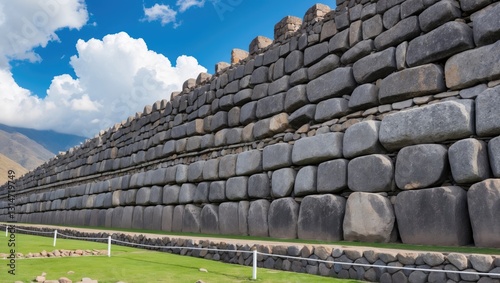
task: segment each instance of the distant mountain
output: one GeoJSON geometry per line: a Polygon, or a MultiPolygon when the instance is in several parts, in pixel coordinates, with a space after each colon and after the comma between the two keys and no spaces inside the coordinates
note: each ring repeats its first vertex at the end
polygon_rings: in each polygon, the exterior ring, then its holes
{"type": "Polygon", "coordinates": [[[16,132],[14,133],[10,133],[0,130],[0,153],[21,165],[23,167],[29,170],[34,169],[47,161],[51,158],[55,156],[55,154],[49,151],[41,145],[22,134],[16,132]]]}
{"type": "Polygon", "coordinates": [[[59,133],[52,131],[45,131],[29,129],[6,126],[7,125],[0,124],[0,130],[4,131],[8,133],[20,133],[32,140],[41,145],[49,151],[56,154],[60,152],[66,151],[82,142],[87,138],[74,135],[64,134],[59,133]]]}
{"type": "Polygon", "coordinates": [[[9,170],[13,170],[16,174],[15,177],[18,178],[27,173],[28,171],[27,169],[23,167],[19,164],[2,154],[0,154],[0,185],[2,185],[8,181],[8,174],[9,170]]]}

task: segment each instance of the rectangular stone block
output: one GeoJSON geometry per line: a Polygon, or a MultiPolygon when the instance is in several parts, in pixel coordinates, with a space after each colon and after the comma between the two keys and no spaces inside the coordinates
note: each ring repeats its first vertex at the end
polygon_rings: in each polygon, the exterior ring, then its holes
{"type": "Polygon", "coordinates": [[[342,157],[342,151],[343,133],[329,133],[325,134],[321,134],[316,136],[299,139],[294,145],[292,152],[292,160],[294,164],[301,165],[320,163],[320,162],[342,157]]]}
{"type": "Polygon", "coordinates": [[[390,74],[396,70],[396,60],[395,55],[396,49],[395,47],[391,47],[381,52],[374,53],[363,58],[362,58],[353,64],[353,75],[357,82],[361,84],[371,82],[381,78],[383,78],[390,74]]]}
{"type": "Polygon", "coordinates": [[[263,169],[267,171],[268,170],[273,170],[285,167],[292,165],[292,153],[293,145],[286,143],[280,143],[265,147],[263,153],[263,169]]]}
{"type": "Polygon", "coordinates": [[[382,50],[388,47],[392,46],[396,46],[401,42],[410,40],[414,38],[420,34],[420,29],[417,16],[412,16],[401,21],[392,27],[388,30],[382,33],[376,37],[374,43],[377,50],[382,50]]]}
{"type": "Polygon", "coordinates": [[[334,97],[338,97],[346,94],[350,94],[357,84],[354,78],[352,68],[350,67],[345,67],[341,68],[338,68],[330,72],[323,75],[316,79],[309,82],[306,88],[307,92],[307,96],[310,102],[316,102],[330,98],[334,97]]]}

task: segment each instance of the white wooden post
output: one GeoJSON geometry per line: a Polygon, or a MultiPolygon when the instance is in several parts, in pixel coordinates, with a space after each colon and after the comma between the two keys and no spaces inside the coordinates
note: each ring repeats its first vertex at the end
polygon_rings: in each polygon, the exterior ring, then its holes
{"type": "Polygon", "coordinates": [[[111,236],[108,236],[108,257],[112,256],[111,255],[111,236]]]}
{"type": "Polygon", "coordinates": [[[5,236],[8,237],[8,226],[5,226],[5,236]]]}
{"type": "Polygon", "coordinates": [[[253,267],[252,280],[257,280],[257,252],[256,248],[253,252],[253,267]]]}
{"type": "Polygon", "coordinates": [[[53,246],[55,247],[56,246],[57,234],[57,230],[54,231],[54,235],[53,246]]]}

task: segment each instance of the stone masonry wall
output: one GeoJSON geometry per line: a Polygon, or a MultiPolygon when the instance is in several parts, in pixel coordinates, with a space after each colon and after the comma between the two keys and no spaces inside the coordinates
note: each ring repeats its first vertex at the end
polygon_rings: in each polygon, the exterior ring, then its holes
{"type": "MultiPolygon", "coordinates": [[[[180,232],[227,234],[306,239],[389,242],[436,245],[471,245],[500,248],[500,120],[500,5],[497,1],[447,0],[352,0],[338,2],[335,10],[319,3],[308,10],[302,22],[296,17],[286,17],[275,26],[276,41],[259,36],[251,42],[247,58],[237,58],[234,64],[217,63],[215,75],[202,74],[185,82],[182,91],[146,107],[143,111],[37,168],[17,181],[16,214],[20,222],[150,229],[180,232]]],[[[0,189],[0,221],[8,220],[7,186],[0,189]]]]}

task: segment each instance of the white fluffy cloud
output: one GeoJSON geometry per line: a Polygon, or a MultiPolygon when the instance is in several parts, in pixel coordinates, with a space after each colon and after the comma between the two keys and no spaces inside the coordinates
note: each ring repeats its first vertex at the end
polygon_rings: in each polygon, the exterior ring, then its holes
{"type": "Polygon", "coordinates": [[[177,0],[176,4],[179,8],[180,13],[181,12],[184,12],[190,8],[195,6],[199,7],[203,7],[205,3],[205,0],[177,0]]]}
{"type": "Polygon", "coordinates": [[[171,6],[160,4],[155,4],[155,5],[149,8],[144,7],[145,20],[149,21],[148,22],[160,20],[162,25],[163,26],[169,23],[174,23],[175,26],[176,22],[176,18],[177,12],[174,10],[169,7],[171,6]]]}

